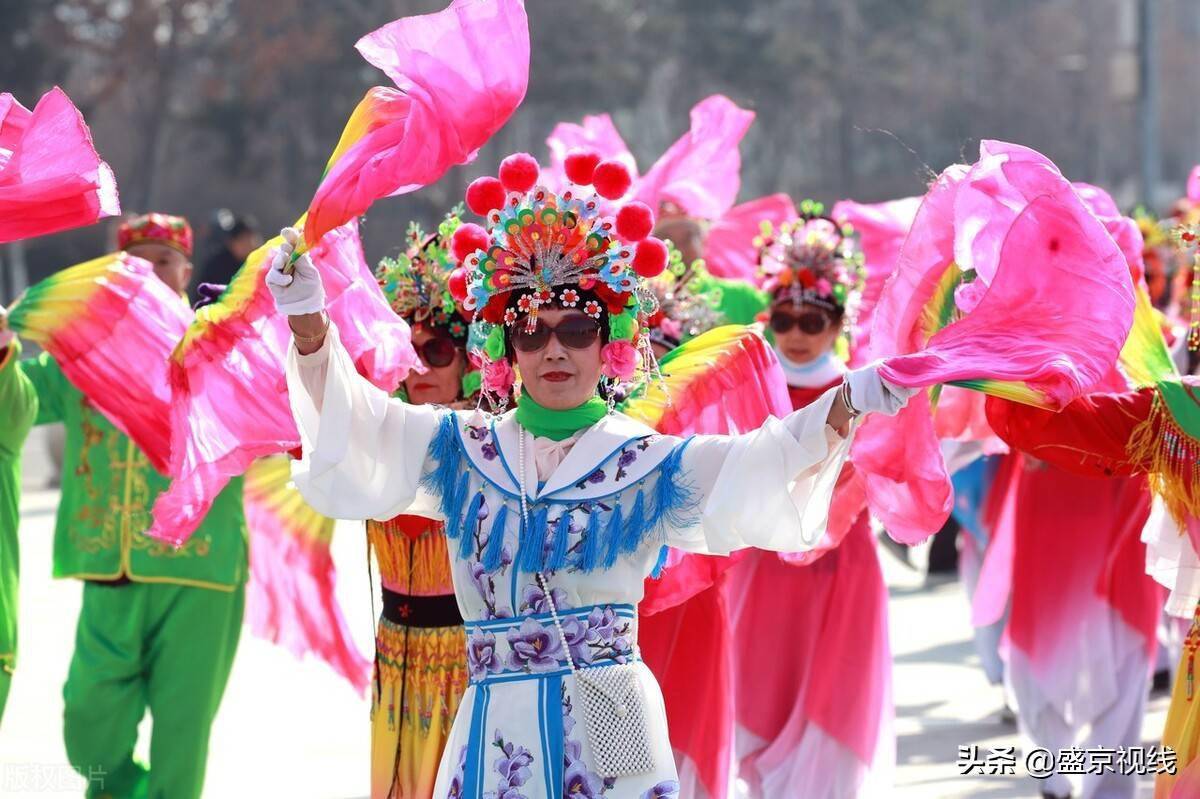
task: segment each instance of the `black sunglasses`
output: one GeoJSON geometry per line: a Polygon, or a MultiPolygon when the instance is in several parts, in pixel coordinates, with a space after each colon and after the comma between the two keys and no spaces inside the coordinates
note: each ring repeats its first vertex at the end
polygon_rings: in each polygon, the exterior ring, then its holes
{"type": "Polygon", "coordinates": [[[452,340],[440,336],[436,336],[415,347],[426,365],[435,368],[440,368],[448,366],[454,361],[457,347],[452,340]]]}
{"type": "Polygon", "coordinates": [[[552,334],[564,346],[571,349],[581,350],[590,347],[600,337],[600,325],[595,319],[582,316],[572,316],[562,321],[556,326],[551,326],[538,319],[531,331],[525,322],[518,323],[511,333],[513,346],[518,350],[527,353],[539,351],[546,347],[552,334]]]}
{"type": "Polygon", "coordinates": [[[776,333],[782,334],[787,332],[795,326],[803,333],[809,335],[816,335],[822,333],[832,324],[832,320],[825,314],[817,311],[804,312],[797,316],[783,311],[773,311],[769,320],[769,327],[776,333]]]}

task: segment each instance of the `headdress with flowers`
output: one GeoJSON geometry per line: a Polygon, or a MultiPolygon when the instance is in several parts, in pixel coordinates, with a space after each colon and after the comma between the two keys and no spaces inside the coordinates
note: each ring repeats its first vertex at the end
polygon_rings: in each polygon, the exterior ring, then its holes
{"type": "Polygon", "coordinates": [[[468,325],[449,288],[450,276],[457,265],[449,251],[452,234],[461,226],[461,206],[450,211],[434,233],[426,235],[417,222],[411,224],[406,235],[407,248],[405,252],[397,256],[384,258],[377,267],[376,277],[392,309],[402,318],[412,324],[422,324],[445,329],[456,341],[466,341],[468,333],[468,325]]]}
{"type": "Polygon", "coordinates": [[[646,323],[651,341],[672,348],[724,323],[725,319],[713,297],[699,288],[707,274],[703,259],[699,259],[690,264],[685,264],[682,253],[668,242],[669,254],[668,267],[658,276],[647,281],[647,287],[654,295],[659,308],[647,318],[646,323]]]}
{"type": "Polygon", "coordinates": [[[652,210],[638,201],[617,205],[633,184],[628,169],[618,161],[604,161],[594,152],[575,150],[566,157],[563,168],[572,184],[558,195],[538,184],[540,168],[534,157],[521,152],[502,161],[498,178],[483,177],[470,184],[465,198],[470,209],[486,219],[486,227],[465,223],[454,234],[451,248],[462,265],[451,278],[449,289],[475,319],[493,325],[484,343],[484,390],[500,389],[514,377],[506,352],[505,329],[517,324],[536,325],[539,308],[550,305],[577,309],[607,325],[608,341],[602,351],[604,378],[615,383],[631,379],[639,366],[652,369],[653,359],[643,323],[658,307],[643,281],[663,273],[668,261],[666,244],[650,235],[654,222],[652,210]],[[615,203],[612,215],[603,212],[596,196],[615,203]]]}
{"type": "Polygon", "coordinates": [[[764,289],[774,298],[785,296],[797,304],[809,304],[834,312],[844,312],[845,324],[852,325],[865,282],[866,275],[863,258],[852,227],[840,224],[826,214],[823,204],[810,200],[801,202],[799,219],[776,226],[764,222],[762,234],[755,243],[759,250],[759,275],[764,289]]]}
{"type": "Polygon", "coordinates": [[[1186,264],[1190,260],[1190,277],[1187,300],[1189,311],[1187,345],[1190,351],[1194,352],[1200,350],[1200,221],[1193,223],[1182,223],[1171,229],[1169,235],[1172,242],[1179,250],[1186,264]]]}

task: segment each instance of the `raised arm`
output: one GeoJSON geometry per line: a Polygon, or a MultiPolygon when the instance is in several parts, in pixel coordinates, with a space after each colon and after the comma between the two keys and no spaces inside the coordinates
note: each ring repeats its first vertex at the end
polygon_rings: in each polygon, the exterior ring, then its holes
{"type": "MultiPolygon", "coordinates": [[[[720,554],[747,547],[789,552],[814,549],[826,530],[834,488],[849,453],[856,425],[841,406],[845,399],[841,386],[832,388],[813,403],[780,419],[770,418],[760,429],[738,436],[696,436],[687,443],[682,462],[684,473],[699,497],[700,526],[683,532],[667,542],[684,550],[720,554]]],[[[850,403],[855,411],[895,414],[913,392],[884,383],[871,366],[849,373],[850,403]]]]}
{"type": "Polygon", "coordinates": [[[266,279],[280,312],[288,315],[296,343],[289,350],[286,371],[290,404],[302,440],[302,458],[293,464],[293,480],[306,500],[315,510],[334,518],[387,520],[402,512],[436,516],[436,505],[420,488],[429,445],[447,410],[423,406],[412,406],[393,398],[358,374],[334,327],[323,312],[324,297],[319,274],[306,255],[298,258],[294,274],[284,274],[282,268],[290,256],[290,247],[278,252],[266,279]],[[310,329],[314,320],[318,326],[315,333],[310,329]]]}

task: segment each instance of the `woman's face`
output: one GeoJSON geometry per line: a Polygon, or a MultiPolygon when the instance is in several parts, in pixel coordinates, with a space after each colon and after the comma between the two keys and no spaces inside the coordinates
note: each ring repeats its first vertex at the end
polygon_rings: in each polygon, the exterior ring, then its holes
{"type": "MultiPolygon", "coordinates": [[[[565,345],[557,333],[548,337],[542,347],[524,351],[516,342],[517,332],[524,329],[525,319],[520,319],[515,323],[512,349],[521,377],[523,387],[538,404],[553,410],[567,410],[581,405],[595,394],[601,375],[601,341],[599,323],[577,310],[544,308],[538,312],[538,326],[586,331],[593,327],[597,333],[587,346],[580,348],[565,345]]],[[[579,344],[579,336],[568,336],[568,340],[579,344]]]]}
{"type": "Polygon", "coordinates": [[[431,404],[447,405],[458,400],[461,392],[461,382],[465,366],[464,349],[453,345],[453,341],[446,336],[437,334],[422,325],[412,327],[412,343],[427,370],[424,374],[410,373],[404,383],[409,402],[416,405],[431,404]],[[448,364],[437,366],[429,362],[426,350],[445,350],[446,344],[452,345],[454,355],[448,364]]]}
{"type": "Polygon", "coordinates": [[[771,305],[771,327],[777,350],[788,360],[797,364],[808,363],[832,350],[840,329],[840,321],[835,319],[827,310],[808,304],[797,304],[787,298],[771,305]],[[787,327],[782,332],[779,327],[787,327]]]}

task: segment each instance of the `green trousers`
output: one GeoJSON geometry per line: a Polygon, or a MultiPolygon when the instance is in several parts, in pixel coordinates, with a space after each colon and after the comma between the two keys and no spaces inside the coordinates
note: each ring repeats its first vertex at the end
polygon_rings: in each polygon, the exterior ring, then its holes
{"type": "Polygon", "coordinates": [[[88,781],[87,797],[122,799],[199,799],[203,785],[211,726],[228,679],[240,635],[245,599],[244,584],[229,592],[167,584],[136,583],[117,586],[87,582],[84,588],[74,653],[64,689],[64,737],[70,764],[88,781]],[[133,760],[138,725],[148,709],[152,719],[149,768],[133,760]]]}

